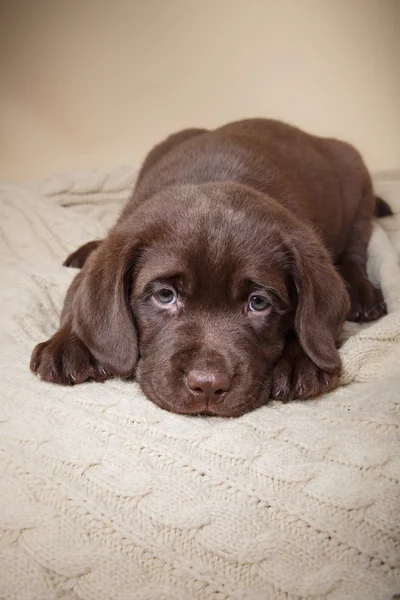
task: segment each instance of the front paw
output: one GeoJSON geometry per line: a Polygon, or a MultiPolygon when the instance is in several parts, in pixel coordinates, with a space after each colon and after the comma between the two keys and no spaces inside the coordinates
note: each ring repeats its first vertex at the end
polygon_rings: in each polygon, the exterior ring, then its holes
{"type": "Polygon", "coordinates": [[[333,373],[329,373],[322,370],[308,357],[297,340],[289,340],[286,345],[283,354],[273,368],[271,394],[272,398],[286,402],[295,399],[305,399],[317,396],[330,391],[339,385],[339,372],[333,373]]]}
{"type": "Polygon", "coordinates": [[[110,376],[97,362],[83,343],[77,336],[68,329],[60,329],[51,339],[36,346],[32,354],[30,365],[31,371],[45,381],[65,385],[72,385],[82,383],[89,380],[104,381],[110,376]]]}
{"type": "Polygon", "coordinates": [[[379,288],[375,288],[369,280],[363,279],[358,284],[353,286],[350,290],[351,308],[347,320],[357,322],[366,322],[373,321],[387,314],[386,305],[381,291],[379,288]]]}

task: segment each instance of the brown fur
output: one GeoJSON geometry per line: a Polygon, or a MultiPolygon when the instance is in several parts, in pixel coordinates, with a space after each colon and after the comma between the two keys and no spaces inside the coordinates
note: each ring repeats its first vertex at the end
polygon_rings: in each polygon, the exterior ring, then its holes
{"type": "Polygon", "coordinates": [[[312,136],[288,125],[272,120],[254,119],[230,124],[213,131],[193,129],[174,134],[150,151],[142,167],[133,195],[106,240],[88,243],[69,257],[65,265],[83,267],[68,291],[59,331],[48,341],[35,347],[30,368],[45,380],[65,384],[80,383],[89,379],[101,381],[111,376],[136,377],[148,397],[162,407],[177,412],[236,416],[264,404],[269,397],[285,400],[312,397],[337,386],[341,367],[336,343],[345,318],[372,321],[386,312],[380,291],[373,287],[366,276],[366,251],[376,207],[370,177],[362,159],[352,146],[336,140],[312,136]],[[165,305],[165,294],[177,301],[165,305]],[[252,310],[261,301],[263,310],[252,310]]]}

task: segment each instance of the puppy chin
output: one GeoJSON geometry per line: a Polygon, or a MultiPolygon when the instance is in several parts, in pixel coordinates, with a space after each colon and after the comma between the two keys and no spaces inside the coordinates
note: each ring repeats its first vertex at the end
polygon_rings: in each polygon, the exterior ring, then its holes
{"type": "Polygon", "coordinates": [[[270,394],[270,387],[267,383],[259,386],[257,390],[251,390],[247,392],[238,393],[233,397],[226,397],[212,404],[207,404],[182,394],[181,390],[176,391],[176,393],[163,395],[155,392],[151,385],[147,385],[139,381],[143,391],[149,400],[161,408],[170,412],[183,415],[194,416],[209,416],[229,418],[239,417],[264,405],[268,402],[270,394]]]}

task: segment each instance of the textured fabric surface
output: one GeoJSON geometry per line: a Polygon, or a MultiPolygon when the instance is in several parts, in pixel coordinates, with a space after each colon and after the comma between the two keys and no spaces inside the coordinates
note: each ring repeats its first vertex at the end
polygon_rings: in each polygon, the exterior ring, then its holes
{"type": "MultiPolygon", "coordinates": [[[[399,496],[400,304],[400,215],[377,223],[370,246],[369,263],[370,277],[381,285],[390,311],[384,319],[365,327],[347,324],[341,352],[344,364],[343,387],[318,400],[286,404],[273,403],[238,419],[184,417],[164,412],[145,398],[136,384],[117,380],[65,388],[40,382],[27,369],[31,350],[55,331],[64,294],[75,272],[60,266],[67,254],[82,243],[101,236],[116,217],[134,182],[135,172],[123,167],[104,173],[95,172],[58,177],[23,187],[2,185],[0,190],[1,298],[0,505],[0,598],[10,600],[289,600],[305,599],[350,600],[385,600],[400,590],[399,496]]],[[[392,173],[376,178],[376,188],[400,214],[400,174],[392,173]]]]}

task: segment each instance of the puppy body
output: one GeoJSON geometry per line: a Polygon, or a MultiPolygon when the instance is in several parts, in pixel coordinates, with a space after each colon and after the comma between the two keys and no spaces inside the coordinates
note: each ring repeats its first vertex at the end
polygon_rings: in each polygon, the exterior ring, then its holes
{"type": "Polygon", "coordinates": [[[226,181],[240,183],[265,194],[265,201],[273,198],[301,219],[313,224],[318,230],[334,261],[343,253],[359,209],[369,215],[369,233],[375,204],[370,177],[361,157],[353,147],[343,142],[309,135],[296,128],[276,121],[261,119],[252,119],[229,124],[215,131],[194,130],[191,137],[182,141],[180,136],[187,138],[184,131],[167,139],[165,154],[160,155],[160,149],[155,157],[150,153],[141,170],[135,192],[121,218],[134,211],[139,204],[172,185],[193,184],[226,181]],[[174,140],[177,145],[172,148],[168,147],[174,140]]]}
{"type": "Polygon", "coordinates": [[[312,136],[281,122],[258,119],[235,122],[214,131],[188,130],[172,135],[150,152],[142,166],[133,195],[106,240],[88,243],[66,260],[67,265],[83,267],[68,292],[58,333],[34,350],[30,368],[46,380],[67,384],[93,379],[102,381],[109,376],[136,377],[148,397],[164,408],[183,413],[201,413],[236,416],[265,403],[270,396],[284,400],[310,397],[337,386],[341,362],[335,345],[345,318],[370,321],[385,313],[382,296],[366,278],[366,254],[375,206],[370,176],[359,154],[348,143],[312,136]]]}

